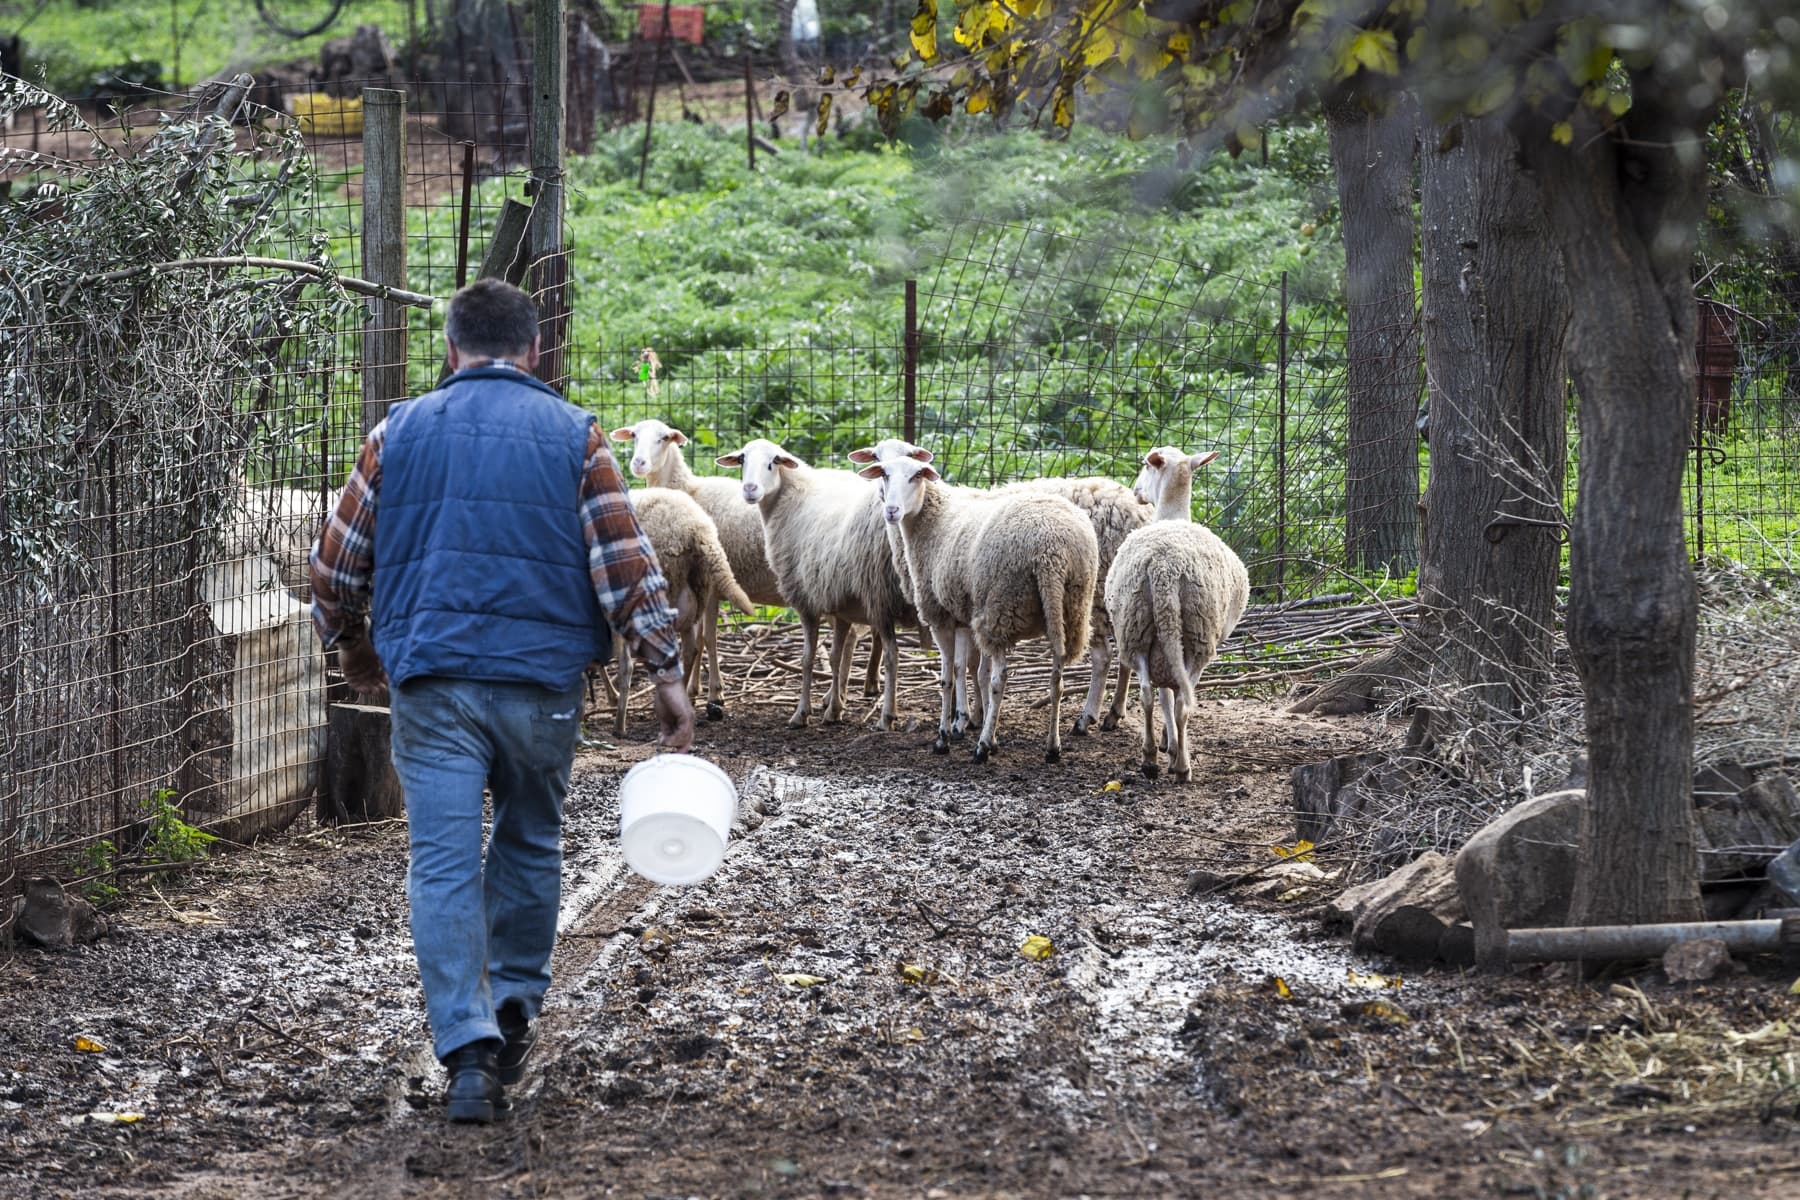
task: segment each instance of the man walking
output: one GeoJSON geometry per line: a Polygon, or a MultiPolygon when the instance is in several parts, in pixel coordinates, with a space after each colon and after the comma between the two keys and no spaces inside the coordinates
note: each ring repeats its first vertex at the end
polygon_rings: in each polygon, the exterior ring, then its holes
{"type": "Polygon", "coordinates": [[[531,376],[539,355],[536,306],[526,293],[498,280],[481,280],[451,298],[445,329],[451,375],[435,392],[394,406],[365,442],[338,506],[313,549],[311,573],[315,627],[357,692],[376,695],[391,685],[392,756],[405,797],[411,854],[407,885],[412,933],[436,1053],[450,1074],[446,1098],[451,1121],[487,1123],[506,1110],[504,1088],[521,1080],[548,982],[560,900],[562,808],[579,730],[584,667],[611,657],[611,630],[618,630],[652,673],[663,747],[685,752],[694,734],[666,582],[631,509],[623,480],[594,419],[531,376]],[[493,818],[485,865],[482,853],[483,789],[491,791],[493,818]]]}

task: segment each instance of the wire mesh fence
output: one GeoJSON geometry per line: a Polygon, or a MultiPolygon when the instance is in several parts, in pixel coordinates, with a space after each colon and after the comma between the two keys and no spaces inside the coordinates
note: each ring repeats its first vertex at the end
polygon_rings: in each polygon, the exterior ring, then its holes
{"type": "MultiPolygon", "coordinates": [[[[240,837],[291,818],[313,789],[328,697],[324,665],[306,619],[305,554],[366,428],[364,380],[375,367],[401,367],[392,400],[433,386],[443,364],[441,310],[407,309],[398,362],[371,361],[364,305],[324,301],[290,277],[219,274],[198,295],[207,305],[253,295],[267,321],[233,343],[207,340],[219,328],[173,306],[139,322],[143,346],[123,346],[93,314],[63,322],[0,321],[5,456],[0,461],[6,559],[0,585],[1,893],[26,869],[80,874],[141,842],[161,805],[240,837]]],[[[653,397],[639,373],[643,345],[581,342],[562,357],[567,394],[612,427],[653,415],[687,431],[696,473],[722,473],[712,460],[752,437],[769,437],[817,466],[843,465],[848,451],[891,435],[928,445],[952,480],[984,486],[1042,474],[1101,475],[1128,483],[1144,450],[1161,443],[1221,452],[1196,481],[1196,512],[1247,559],[1261,601],[1340,589],[1353,525],[1392,518],[1405,542],[1427,457],[1416,437],[1396,452],[1402,478],[1386,496],[1357,474],[1346,378],[1348,339],[1339,282],[1327,272],[1255,277],[1215,271],[1195,252],[1024,224],[966,221],[942,230],[920,254],[916,282],[891,286],[892,335],[839,342],[816,335],[773,346],[654,344],[662,365],[653,397]]],[[[1694,552],[1786,571],[1796,549],[1796,314],[1710,305],[1701,320],[1701,400],[1688,491],[1694,552]]],[[[437,89],[438,110],[416,105],[405,117],[405,254],[410,288],[441,298],[475,274],[509,207],[525,201],[524,85],[437,89]]],[[[303,85],[291,85],[232,128],[241,151],[220,191],[227,251],[367,270],[361,240],[367,152],[361,133],[313,115],[300,161],[279,137],[303,85]]],[[[203,96],[184,109],[133,113],[91,132],[31,120],[0,141],[9,202],[35,219],[60,220],[57,204],[107,155],[199,133],[203,96]]],[[[1394,363],[1394,390],[1412,410],[1423,392],[1418,362],[1394,363]]]]}

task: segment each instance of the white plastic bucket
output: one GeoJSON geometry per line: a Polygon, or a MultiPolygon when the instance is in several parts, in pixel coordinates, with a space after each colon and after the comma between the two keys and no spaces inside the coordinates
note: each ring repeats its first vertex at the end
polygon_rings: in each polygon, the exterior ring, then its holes
{"type": "Polygon", "coordinates": [[[707,879],[721,865],[737,807],[737,793],[728,775],[716,765],[689,754],[662,754],[639,763],[629,770],[620,785],[621,849],[626,862],[637,875],[662,885],[691,885],[707,879]]]}

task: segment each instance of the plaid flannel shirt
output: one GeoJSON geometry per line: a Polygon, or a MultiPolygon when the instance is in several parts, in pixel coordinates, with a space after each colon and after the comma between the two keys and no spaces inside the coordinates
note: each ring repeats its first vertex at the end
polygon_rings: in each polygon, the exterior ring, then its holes
{"type": "MultiPolygon", "coordinates": [[[[579,504],[593,585],[603,615],[658,680],[669,681],[682,676],[675,612],[669,602],[666,583],[649,542],[638,523],[618,467],[597,424],[590,432],[579,504]]],[[[374,532],[386,422],[380,423],[368,436],[336,508],[327,521],[311,553],[312,619],[323,644],[328,650],[341,639],[365,637],[372,593],[374,532]]]]}

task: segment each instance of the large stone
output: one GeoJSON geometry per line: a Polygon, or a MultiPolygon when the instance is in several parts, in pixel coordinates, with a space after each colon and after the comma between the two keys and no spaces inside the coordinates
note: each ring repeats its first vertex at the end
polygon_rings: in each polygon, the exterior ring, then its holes
{"type": "Polygon", "coordinates": [[[1781,849],[1800,839],[1800,797],[1785,774],[1772,773],[1756,778],[1736,763],[1722,762],[1705,767],[1695,775],[1694,795],[1700,856],[1700,878],[1704,883],[1759,879],[1781,849]]]}
{"type": "Polygon", "coordinates": [[[14,901],[14,933],[47,948],[64,948],[94,940],[107,932],[106,922],[86,900],[68,895],[56,880],[44,876],[27,880],[23,894],[14,901]]]}
{"type": "Polygon", "coordinates": [[[1571,789],[1533,798],[1507,812],[1476,833],[1456,856],[1454,878],[1474,929],[1476,960],[1492,970],[1504,966],[1507,930],[1566,925],[1573,896],[1584,791],[1571,789]]]}
{"type": "Polygon", "coordinates": [[[1730,965],[1731,958],[1725,943],[1717,939],[1705,938],[1678,942],[1666,951],[1662,960],[1665,973],[1671,982],[1702,982],[1711,980],[1730,965]]]}
{"type": "Polygon", "coordinates": [[[1429,852],[1384,878],[1356,888],[1348,906],[1353,922],[1352,942],[1358,949],[1373,950],[1412,960],[1432,960],[1441,956],[1443,940],[1448,930],[1464,918],[1464,908],[1458,892],[1453,861],[1438,852],[1429,852]]]}

